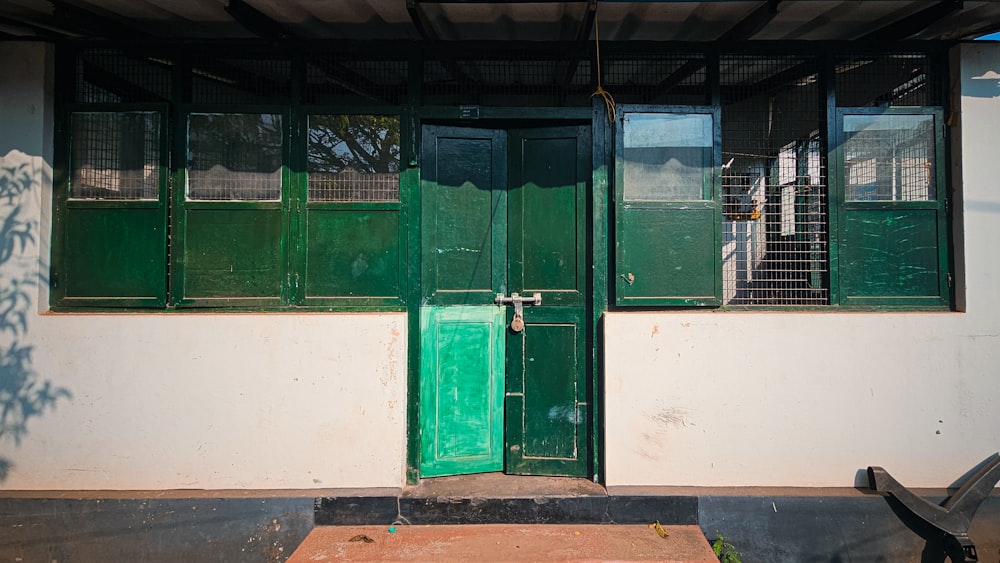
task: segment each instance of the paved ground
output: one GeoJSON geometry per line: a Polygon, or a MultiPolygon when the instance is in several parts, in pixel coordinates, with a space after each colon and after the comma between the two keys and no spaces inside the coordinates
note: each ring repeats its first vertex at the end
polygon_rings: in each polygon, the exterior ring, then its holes
{"type": "Polygon", "coordinates": [[[655,530],[645,525],[492,525],[396,526],[392,533],[387,526],[317,526],[290,558],[287,563],[307,563],[333,561],[393,561],[402,562],[423,561],[546,562],[553,561],[594,562],[617,561],[654,561],[668,563],[719,563],[698,526],[666,526],[667,538],[661,538],[655,530]]]}

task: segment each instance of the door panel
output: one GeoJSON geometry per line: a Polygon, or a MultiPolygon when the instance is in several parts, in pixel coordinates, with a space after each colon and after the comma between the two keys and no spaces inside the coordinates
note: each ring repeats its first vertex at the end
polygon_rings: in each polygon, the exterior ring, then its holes
{"type": "Polygon", "coordinates": [[[494,306],[464,307],[421,307],[421,468],[421,475],[426,477],[502,470],[503,465],[503,419],[502,415],[504,363],[502,344],[504,326],[502,310],[494,306]]]}
{"type": "Polygon", "coordinates": [[[422,179],[423,285],[428,304],[492,304],[497,292],[503,292],[506,273],[506,170],[504,143],[505,134],[501,131],[468,128],[426,127],[423,140],[422,179]]]}
{"type": "MultiPolygon", "coordinates": [[[[586,475],[587,449],[587,343],[587,226],[586,217],[590,155],[589,132],[584,126],[511,130],[508,134],[510,153],[509,192],[509,284],[512,290],[529,295],[540,291],[543,304],[524,307],[524,332],[507,336],[507,473],[579,476],[586,475]]],[[[514,313],[507,314],[509,323],[514,313]]]]}
{"type": "Polygon", "coordinates": [[[588,259],[587,202],[591,160],[589,131],[585,126],[500,130],[426,126],[423,133],[421,199],[422,214],[422,279],[420,404],[422,476],[470,473],[503,469],[509,473],[586,476],[589,456],[588,365],[588,259]],[[525,330],[517,334],[508,328],[515,308],[492,305],[498,293],[542,294],[542,305],[524,305],[525,330]]]}

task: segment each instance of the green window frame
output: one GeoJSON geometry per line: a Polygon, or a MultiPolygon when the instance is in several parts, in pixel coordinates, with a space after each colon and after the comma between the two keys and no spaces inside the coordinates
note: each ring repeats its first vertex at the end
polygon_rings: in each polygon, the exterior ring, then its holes
{"type": "Polygon", "coordinates": [[[615,304],[621,306],[719,306],[722,300],[721,269],[721,134],[719,109],[710,107],[624,105],[619,108],[615,166],[615,304]]]}
{"type": "MultiPolygon", "coordinates": [[[[164,105],[93,104],[68,106],[62,119],[53,235],[52,304],[58,309],[93,308],[99,310],[228,308],[262,310],[308,307],[329,310],[401,310],[405,305],[405,190],[401,189],[401,127],[406,127],[399,108],[218,105],[186,105],[172,115],[164,105]],[[374,125],[384,146],[360,148],[383,172],[371,173],[348,161],[338,182],[356,188],[353,195],[324,197],[310,197],[310,167],[310,118],[374,125]],[[156,132],[145,132],[145,145],[124,125],[143,119],[155,125],[156,132]],[[125,177],[144,177],[141,188],[121,189],[125,177]],[[81,160],[103,158],[98,165],[81,160]]],[[[317,137],[313,144],[332,141],[317,137]]]]}
{"type": "Polygon", "coordinates": [[[850,307],[899,307],[944,308],[950,304],[947,197],[943,111],[939,108],[921,107],[895,108],[838,108],[836,114],[836,145],[832,159],[835,181],[837,238],[835,266],[839,304],[850,307]]]}
{"type": "Polygon", "coordinates": [[[304,121],[306,150],[300,168],[306,172],[300,176],[301,192],[304,201],[296,215],[302,222],[298,235],[297,271],[301,272],[301,284],[296,282],[297,304],[340,307],[403,307],[406,275],[405,245],[405,216],[406,190],[402,188],[401,139],[405,138],[404,123],[398,112],[376,112],[368,108],[338,108],[308,107],[304,121]]]}
{"type": "Polygon", "coordinates": [[[57,306],[76,307],[164,307],[167,301],[166,269],[167,265],[168,123],[165,104],[117,104],[111,105],[67,106],[63,115],[59,147],[56,156],[53,233],[53,268],[50,281],[52,303],[57,306]]]}

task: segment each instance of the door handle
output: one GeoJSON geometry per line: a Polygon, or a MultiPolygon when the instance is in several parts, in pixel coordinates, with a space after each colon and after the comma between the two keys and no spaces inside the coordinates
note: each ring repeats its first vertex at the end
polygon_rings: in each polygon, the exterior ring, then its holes
{"type": "Polygon", "coordinates": [[[523,297],[516,292],[512,292],[509,298],[500,293],[496,294],[495,303],[498,305],[505,305],[514,304],[514,316],[510,324],[510,328],[514,333],[518,333],[524,330],[523,311],[523,305],[542,305],[542,293],[536,292],[530,297],[523,297]]]}

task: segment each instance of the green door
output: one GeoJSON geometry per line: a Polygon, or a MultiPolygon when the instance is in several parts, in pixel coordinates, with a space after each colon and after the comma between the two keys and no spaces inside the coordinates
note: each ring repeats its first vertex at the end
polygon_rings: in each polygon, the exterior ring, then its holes
{"type": "Polygon", "coordinates": [[[589,129],[582,126],[506,129],[425,126],[423,131],[421,185],[422,279],[420,373],[420,473],[422,477],[494,471],[523,474],[585,476],[591,454],[587,446],[590,430],[588,347],[588,254],[587,207],[591,159],[589,129]],[[513,331],[514,306],[495,304],[498,294],[508,297],[515,293],[525,296],[541,294],[541,304],[523,305],[523,330],[513,331]]]}

